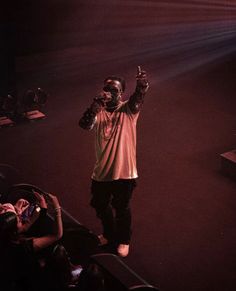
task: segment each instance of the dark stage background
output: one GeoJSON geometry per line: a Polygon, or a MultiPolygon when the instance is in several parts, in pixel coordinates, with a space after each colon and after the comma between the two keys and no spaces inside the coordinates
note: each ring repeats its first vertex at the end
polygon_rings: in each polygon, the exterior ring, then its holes
{"type": "Polygon", "coordinates": [[[140,65],[148,72],[151,85],[138,124],[138,135],[137,154],[139,174],[138,185],[133,198],[133,237],[130,256],[124,261],[150,283],[165,291],[223,291],[236,290],[236,203],[235,182],[220,174],[220,153],[236,148],[236,100],[235,96],[236,32],[236,3],[232,1],[113,1],[83,1],[67,0],[31,1],[23,0],[16,3],[9,3],[8,11],[1,19],[1,95],[8,91],[17,91],[20,97],[26,89],[41,87],[49,92],[50,96],[44,111],[48,117],[38,122],[19,124],[14,127],[0,129],[0,162],[15,166],[22,175],[21,179],[58,195],[63,206],[80,221],[96,233],[101,233],[100,224],[89,204],[90,177],[95,158],[94,152],[93,133],[84,131],[78,127],[78,120],[93,98],[99,91],[103,80],[107,75],[116,74],[124,76],[127,81],[127,98],[135,86],[136,65],[140,65]]]}

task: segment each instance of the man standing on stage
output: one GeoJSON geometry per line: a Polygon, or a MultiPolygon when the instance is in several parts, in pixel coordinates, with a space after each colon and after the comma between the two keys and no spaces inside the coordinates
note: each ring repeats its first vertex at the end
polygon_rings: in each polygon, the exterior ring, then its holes
{"type": "Polygon", "coordinates": [[[143,103],[145,94],[149,87],[145,71],[138,66],[138,70],[136,78],[137,82],[135,91],[127,101],[122,101],[121,97],[125,89],[125,82],[121,77],[111,76],[104,80],[104,87],[99,97],[95,98],[92,104],[85,112],[79,122],[80,127],[88,130],[95,129],[95,136],[96,162],[92,176],[91,195],[92,193],[91,206],[95,208],[97,216],[100,218],[103,226],[103,234],[99,236],[101,244],[111,243],[116,244],[118,254],[123,257],[127,256],[129,252],[129,246],[131,235],[131,219],[130,200],[136,184],[136,178],[138,177],[136,165],[136,125],[140,110],[143,103]],[[113,208],[116,214],[113,217],[113,208]]]}

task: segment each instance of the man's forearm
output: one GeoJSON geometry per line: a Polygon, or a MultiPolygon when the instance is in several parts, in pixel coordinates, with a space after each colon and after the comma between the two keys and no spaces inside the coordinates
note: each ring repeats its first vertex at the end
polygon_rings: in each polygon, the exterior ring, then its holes
{"type": "Polygon", "coordinates": [[[140,111],[142,104],[143,104],[145,95],[148,90],[149,86],[147,82],[140,84],[138,81],[136,87],[136,88],[134,93],[131,96],[128,101],[129,107],[132,113],[134,114],[140,111]]]}
{"type": "Polygon", "coordinates": [[[129,107],[132,113],[134,114],[140,111],[142,105],[144,101],[145,93],[140,92],[142,91],[136,90],[131,96],[128,101],[129,107]]]}
{"type": "Polygon", "coordinates": [[[130,110],[134,114],[140,111],[142,104],[143,104],[145,95],[148,90],[149,86],[149,85],[145,71],[142,71],[140,66],[138,66],[138,73],[136,77],[137,82],[135,91],[131,97],[130,97],[128,102],[130,110]]]}
{"type": "Polygon", "coordinates": [[[79,126],[84,129],[91,130],[93,127],[96,121],[96,117],[97,113],[101,110],[102,106],[101,102],[98,101],[100,100],[95,99],[93,103],[91,105],[84,113],[82,117],[79,121],[79,126]]]}
{"type": "Polygon", "coordinates": [[[96,119],[96,113],[94,113],[89,107],[84,113],[82,117],[79,121],[79,125],[81,128],[89,130],[92,129],[95,123],[96,119]]]}

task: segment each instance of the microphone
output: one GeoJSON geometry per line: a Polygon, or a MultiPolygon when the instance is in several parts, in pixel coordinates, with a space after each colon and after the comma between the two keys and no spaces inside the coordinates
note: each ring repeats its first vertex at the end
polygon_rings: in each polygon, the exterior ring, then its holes
{"type": "Polygon", "coordinates": [[[110,101],[112,100],[112,96],[111,92],[107,91],[103,91],[96,97],[95,98],[96,101],[101,101],[105,103],[110,101]]]}

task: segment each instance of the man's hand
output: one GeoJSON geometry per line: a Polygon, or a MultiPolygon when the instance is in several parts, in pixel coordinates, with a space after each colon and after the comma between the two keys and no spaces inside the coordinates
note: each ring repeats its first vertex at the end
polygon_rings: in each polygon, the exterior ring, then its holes
{"type": "Polygon", "coordinates": [[[92,112],[96,113],[100,112],[103,107],[105,107],[106,103],[112,100],[112,96],[110,92],[108,92],[102,91],[99,95],[99,96],[94,98],[94,102],[92,103],[90,108],[92,111],[92,112]]]}
{"type": "Polygon", "coordinates": [[[94,100],[97,104],[97,106],[102,107],[103,107],[107,104],[106,103],[112,100],[112,96],[111,92],[105,91],[101,91],[101,92],[98,97],[95,97],[94,100]]]}
{"type": "Polygon", "coordinates": [[[137,70],[137,76],[136,74],[137,85],[136,90],[137,90],[142,93],[146,93],[148,91],[149,85],[147,78],[146,71],[142,70],[140,65],[139,67],[138,65],[137,70]]]}
{"type": "Polygon", "coordinates": [[[57,197],[54,195],[50,193],[47,193],[47,199],[50,204],[55,208],[60,208],[60,205],[57,197]]]}
{"type": "Polygon", "coordinates": [[[18,215],[22,215],[23,212],[28,208],[30,204],[29,201],[26,200],[21,198],[22,199],[20,199],[16,202],[14,206],[16,211],[18,215]]]}
{"type": "Polygon", "coordinates": [[[37,200],[38,204],[41,208],[47,208],[47,204],[45,200],[44,196],[33,190],[34,191],[32,191],[34,195],[37,200]]]}
{"type": "Polygon", "coordinates": [[[99,99],[103,101],[104,103],[108,102],[112,100],[112,96],[111,92],[107,91],[102,91],[100,94],[99,99]]]}

